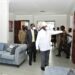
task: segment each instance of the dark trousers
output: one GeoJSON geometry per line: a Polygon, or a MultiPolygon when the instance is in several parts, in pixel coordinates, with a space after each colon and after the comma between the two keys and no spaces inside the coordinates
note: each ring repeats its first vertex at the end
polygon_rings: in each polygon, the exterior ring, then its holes
{"type": "Polygon", "coordinates": [[[61,55],[62,48],[63,44],[64,43],[60,42],[58,50],[58,55],[61,55]]]}
{"type": "Polygon", "coordinates": [[[40,51],[41,57],[41,67],[44,67],[49,65],[49,56],[50,50],[46,50],[48,51],[40,51]]]}
{"type": "Polygon", "coordinates": [[[70,57],[70,54],[71,42],[67,44],[65,50],[64,50],[66,54],[66,57],[70,57]]]}
{"type": "Polygon", "coordinates": [[[32,59],[35,63],[36,59],[36,53],[35,42],[34,42],[30,44],[29,51],[29,63],[31,66],[32,63],[32,59]]]}

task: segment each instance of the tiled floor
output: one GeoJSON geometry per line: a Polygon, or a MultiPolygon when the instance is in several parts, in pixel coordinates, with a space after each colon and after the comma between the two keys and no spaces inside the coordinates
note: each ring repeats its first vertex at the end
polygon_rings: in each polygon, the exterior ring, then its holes
{"type": "MultiPolygon", "coordinates": [[[[5,65],[0,65],[0,75],[43,75],[44,72],[40,70],[40,54],[37,55],[37,59],[36,63],[33,62],[32,66],[29,66],[28,64],[28,60],[25,61],[27,62],[25,62],[18,68],[13,66],[5,65]]],[[[57,51],[53,49],[52,51],[51,49],[50,56],[49,65],[52,66],[57,66],[66,67],[75,68],[75,66],[73,63],[72,65],[71,59],[67,59],[66,60],[65,55],[62,54],[62,57],[57,57],[55,56],[56,52],[57,51]]]]}

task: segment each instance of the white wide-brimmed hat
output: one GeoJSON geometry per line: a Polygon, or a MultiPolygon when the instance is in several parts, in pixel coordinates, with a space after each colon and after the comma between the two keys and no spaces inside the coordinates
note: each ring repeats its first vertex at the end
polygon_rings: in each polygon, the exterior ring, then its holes
{"type": "Polygon", "coordinates": [[[47,26],[47,23],[46,22],[42,22],[41,25],[42,26],[40,27],[47,26]]]}
{"type": "Polygon", "coordinates": [[[38,25],[40,28],[48,25],[47,24],[46,22],[45,22],[40,22],[38,25]]]}

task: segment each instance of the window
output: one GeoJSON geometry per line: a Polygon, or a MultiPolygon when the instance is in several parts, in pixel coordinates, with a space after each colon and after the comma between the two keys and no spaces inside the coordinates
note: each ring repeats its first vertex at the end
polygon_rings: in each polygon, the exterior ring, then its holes
{"type": "MultiPolygon", "coordinates": [[[[55,26],[55,21],[45,21],[47,24],[49,30],[53,30],[53,29],[55,26]]],[[[42,21],[38,21],[38,24],[39,26],[41,22],[44,22],[42,21]]],[[[40,26],[37,27],[39,28],[40,26]]]]}
{"type": "Polygon", "coordinates": [[[55,22],[52,21],[51,23],[51,21],[49,22],[50,21],[46,22],[49,30],[53,30],[53,29],[55,26],[55,22]]]}

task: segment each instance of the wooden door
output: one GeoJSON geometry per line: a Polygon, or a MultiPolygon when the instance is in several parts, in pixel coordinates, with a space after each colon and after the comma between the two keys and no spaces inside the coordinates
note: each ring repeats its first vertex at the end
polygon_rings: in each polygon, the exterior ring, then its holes
{"type": "Polygon", "coordinates": [[[14,21],[14,43],[19,43],[18,37],[18,33],[21,28],[21,21],[14,21]]]}
{"type": "Polygon", "coordinates": [[[73,39],[72,50],[72,61],[75,65],[75,13],[74,11],[73,24],[74,22],[73,31],[73,39]]]}

